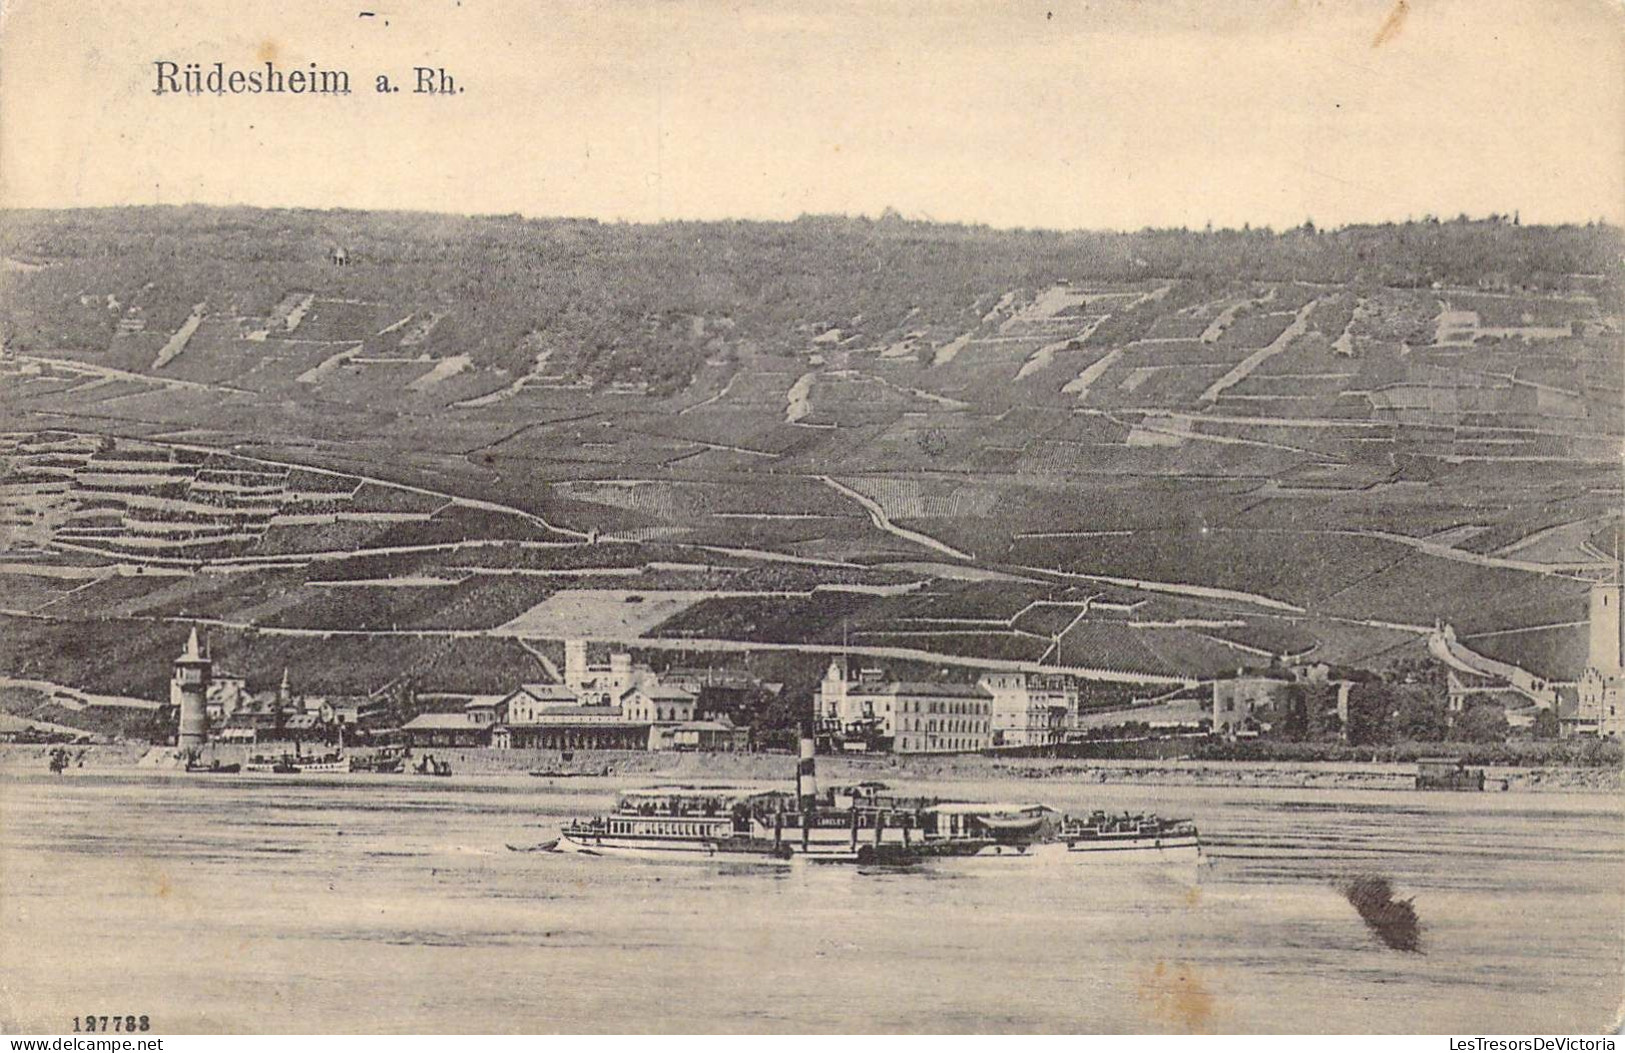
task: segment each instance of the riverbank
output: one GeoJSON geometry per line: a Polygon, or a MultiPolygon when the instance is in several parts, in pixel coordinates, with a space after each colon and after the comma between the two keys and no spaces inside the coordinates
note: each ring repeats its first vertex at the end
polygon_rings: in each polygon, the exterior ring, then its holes
{"type": "MultiPolygon", "coordinates": [[[[1412,789],[1416,766],[1404,763],[1261,761],[1004,759],[975,755],[929,756],[819,757],[819,776],[824,785],[865,781],[1061,781],[1154,786],[1199,786],[1319,789],[1412,789]]],[[[491,777],[542,771],[614,776],[637,782],[653,780],[787,782],[793,779],[794,759],[788,754],[576,751],[568,762],[555,750],[431,749],[417,751],[450,761],[456,777],[491,777]]],[[[1487,766],[1487,787],[1490,791],[1620,793],[1625,784],[1620,768],[1560,766],[1487,766]]],[[[137,743],[70,747],[71,766],[90,771],[153,767],[152,748],[137,743]]],[[[46,770],[52,746],[0,745],[0,772],[46,770]]],[[[252,747],[215,747],[209,755],[225,763],[245,761],[252,747]]]]}

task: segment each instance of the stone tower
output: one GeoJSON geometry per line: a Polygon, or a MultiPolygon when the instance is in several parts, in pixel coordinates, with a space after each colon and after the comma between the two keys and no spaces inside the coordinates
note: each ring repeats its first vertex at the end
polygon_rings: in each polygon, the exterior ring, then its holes
{"type": "Polygon", "coordinates": [[[1625,738],[1625,638],[1620,607],[1625,595],[1625,575],[1616,555],[1614,581],[1595,584],[1590,593],[1588,667],[1578,684],[1576,713],[1571,727],[1565,725],[1565,734],[1595,734],[1609,738],[1625,738]]]}
{"type": "Polygon", "coordinates": [[[583,687],[588,675],[587,647],[585,640],[565,640],[565,661],[564,684],[571,689],[579,691],[583,687]]]}
{"type": "Polygon", "coordinates": [[[1622,587],[1617,575],[1615,581],[1596,584],[1591,588],[1589,618],[1589,666],[1606,677],[1617,677],[1625,673],[1625,626],[1621,618],[1622,587]]]}
{"type": "Polygon", "coordinates": [[[183,654],[175,660],[171,685],[171,704],[179,708],[177,745],[180,749],[195,751],[205,745],[208,724],[207,711],[207,698],[212,672],[212,662],[200,643],[197,630],[194,626],[183,654]]]}

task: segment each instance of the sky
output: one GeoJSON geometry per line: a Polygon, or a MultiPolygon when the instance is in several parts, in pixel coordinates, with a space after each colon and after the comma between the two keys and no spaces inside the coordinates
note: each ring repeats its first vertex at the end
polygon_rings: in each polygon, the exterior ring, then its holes
{"type": "Polygon", "coordinates": [[[170,0],[0,0],[0,203],[18,208],[180,203],[410,209],[641,221],[880,213],[1008,227],[1095,228],[1320,224],[1519,211],[1525,222],[1625,221],[1625,0],[977,0],[829,0],[825,3],[669,0],[295,0],[177,4],[170,0]],[[348,70],[350,97],[154,95],[156,60],[348,70]],[[430,97],[409,92],[412,66],[445,67],[462,93],[430,97]],[[374,92],[379,72],[408,83],[396,94],[374,92]]]}

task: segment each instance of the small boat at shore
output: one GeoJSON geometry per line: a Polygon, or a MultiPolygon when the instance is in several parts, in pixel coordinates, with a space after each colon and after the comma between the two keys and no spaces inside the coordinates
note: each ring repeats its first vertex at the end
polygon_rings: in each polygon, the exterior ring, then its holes
{"type": "Polygon", "coordinates": [[[404,747],[384,747],[370,754],[362,755],[350,755],[349,770],[353,772],[380,774],[397,774],[403,771],[408,754],[404,747]]]}
{"type": "Polygon", "coordinates": [[[894,794],[884,784],[872,782],[818,792],[811,741],[804,739],[795,792],[744,793],[724,787],[674,786],[626,791],[610,814],[568,823],[561,830],[557,851],[585,855],[674,860],[710,860],[781,864],[803,861],[899,866],[953,859],[996,859],[1042,863],[1198,863],[1202,852],[1195,823],[1148,814],[1094,812],[1086,816],[1071,817],[1041,804],[962,802],[894,794]]]}
{"type": "Polygon", "coordinates": [[[224,763],[215,758],[211,763],[205,764],[198,760],[189,761],[186,766],[185,771],[191,774],[236,774],[240,772],[242,767],[240,763],[224,763]]]}
{"type": "Polygon", "coordinates": [[[1486,771],[1482,768],[1470,768],[1461,757],[1420,757],[1417,762],[1417,773],[1415,777],[1415,788],[1419,790],[1433,790],[1482,792],[1486,787],[1486,771]]]}
{"type": "Polygon", "coordinates": [[[350,772],[350,759],[340,750],[321,755],[303,755],[297,752],[277,755],[253,755],[242,767],[245,772],[285,774],[318,774],[350,772]]]}

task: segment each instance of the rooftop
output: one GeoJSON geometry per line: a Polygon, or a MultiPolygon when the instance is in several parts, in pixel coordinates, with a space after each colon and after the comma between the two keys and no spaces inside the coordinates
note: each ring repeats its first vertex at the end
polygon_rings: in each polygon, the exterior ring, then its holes
{"type": "Polygon", "coordinates": [[[576,705],[551,707],[536,714],[533,720],[522,722],[509,721],[510,726],[515,726],[564,723],[586,718],[598,718],[599,720],[620,721],[624,720],[624,711],[618,706],[590,705],[576,705]]]}
{"type": "Polygon", "coordinates": [[[467,713],[424,713],[414,718],[403,726],[402,730],[480,730],[485,725],[476,724],[467,713]]]}
{"type": "Polygon", "coordinates": [[[577,694],[565,685],[554,683],[523,683],[518,690],[538,701],[573,701],[577,698],[577,694]]]}
{"type": "Polygon", "coordinates": [[[728,732],[739,730],[731,722],[720,720],[698,720],[686,722],[676,725],[676,730],[683,731],[705,731],[728,732]]]}
{"type": "Polygon", "coordinates": [[[623,694],[623,698],[635,692],[640,692],[651,699],[689,701],[697,697],[692,693],[682,688],[671,685],[657,683],[652,685],[635,687],[623,694]]]}
{"type": "Polygon", "coordinates": [[[850,684],[848,688],[850,694],[862,694],[928,697],[946,697],[991,699],[991,693],[979,685],[969,684],[922,682],[887,681],[883,682],[862,682],[850,684]]]}

